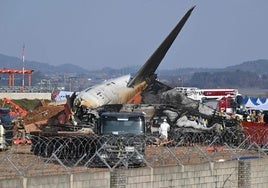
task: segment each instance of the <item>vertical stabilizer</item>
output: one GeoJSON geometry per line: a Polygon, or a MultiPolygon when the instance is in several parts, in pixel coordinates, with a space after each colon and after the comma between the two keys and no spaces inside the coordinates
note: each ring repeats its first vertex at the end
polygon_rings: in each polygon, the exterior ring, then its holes
{"type": "Polygon", "coordinates": [[[187,12],[184,16],[176,26],[170,33],[157,49],[147,61],[143,66],[137,73],[133,79],[128,83],[128,87],[134,86],[144,81],[151,80],[149,79],[154,78],[154,75],[157,68],[166,54],[172,44],[176,38],[186,22],[194,8],[195,8],[195,6],[190,9],[187,12]]]}

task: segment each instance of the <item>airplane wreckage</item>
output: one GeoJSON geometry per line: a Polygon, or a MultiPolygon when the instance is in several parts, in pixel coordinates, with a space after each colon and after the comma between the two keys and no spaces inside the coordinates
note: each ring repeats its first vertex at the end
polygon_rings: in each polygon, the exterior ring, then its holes
{"type": "MultiPolygon", "coordinates": [[[[91,142],[98,137],[99,133],[97,125],[101,118],[102,114],[109,112],[124,113],[122,112],[135,113],[141,113],[145,116],[146,130],[141,133],[155,137],[149,142],[154,143],[159,141],[158,136],[158,128],[163,119],[166,118],[171,127],[169,133],[169,140],[172,140],[172,144],[178,145],[186,134],[194,139],[193,135],[200,134],[205,136],[194,141],[201,143],[207,142],[211,143],[222,130],[223,126],[226,128],[237,128],[242,127],[237,119],[233,119],[228,115],[221,116],[217,111],[197,101],[192,100],[176,89],[178,88],[172,88],[158,81],[155,72],[167,52],[193,11],[195,7],[191,7],[186,13],[175,27],[141,68],[133,78],[129,75],[107,81],[104,83],[84,90],[69,97],[65,106],[65,110],[57,114],[56,118],[51,117],[53,123],[42,127],[39,131],[32,131],[31,136],[38,136],[39,139],[32,142],[32,149],[35,154],[45,156],[49,156],[53,153],[53,148],[57,149],[59,142],[57,139],[68,140],[73,143],[77,147],[69,147],[69,151],[75,148],[80,152],[79,156],[88,153],[80,148],[74,143],[91,142]],[[50,139],[50,144],[46,149],[44,146],[50,139]]],[[[228,140],[223,138],[221,141],[237,145],[243,140],[244,135],[242,130],[233,138],[228,140]]],[[[69,153],[75,153],[70,151],[69,153]]]]}

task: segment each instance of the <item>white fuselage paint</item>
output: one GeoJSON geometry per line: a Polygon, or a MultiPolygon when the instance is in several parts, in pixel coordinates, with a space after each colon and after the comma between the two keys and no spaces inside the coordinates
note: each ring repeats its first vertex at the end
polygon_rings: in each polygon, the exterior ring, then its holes
{"type": "Polygon", "coordinates": [[[90,88],[88,88],[80,92],[77,96],[74,102],[75,106],[76,105],[92,108],[96,108],[103,105],[108,104],[122,104],[127,103],[130,99],[134,97],[138,91],[142,90],[146,87],[146,83],[144,82],[134,87],[127,87],[127,85],[130,79],[130,75],[126,75],[118,78],[108,80],[103,83],[90,88]]]}

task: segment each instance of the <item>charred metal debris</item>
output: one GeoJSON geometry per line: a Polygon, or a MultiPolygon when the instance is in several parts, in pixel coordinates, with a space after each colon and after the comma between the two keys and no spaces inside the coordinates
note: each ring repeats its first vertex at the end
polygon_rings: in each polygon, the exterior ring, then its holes
{"type": "Polygon", "coordinates": [[[32,151],[35,155],[39,155],[45,157],[51,157],[52,154],[58,153],[58,157],[71,160],[78,158],[85,162],[89,161],[93,164],[99,164],[107,163],[106,166],[110,163],[114,165],[116,160],[121,160],[128,159],[128,164],[141,165],[145,156],[145,146],[155,145],[159,146],[163,144],[171,147],[176,146],[187,146],[195,144],[208,145],[210,144],[222,146],[226,144],[230,146],[237,146],[246,139],[239,119],[227,115],[223,115],[205,105],[190,99],[173,89],[160,92],[156,92],[151,89],[143,93],[143,104],[127,104],[105,105],[96,109],[78,108],[75,112],[75,120],[77,124],[73,125],[68,124],[60,126],[56,125],[51,129],[45,129],[38,133],[32,133],[33,137],[39,136],[32,144],[32,151]],[[140,113],[144,114],[146,126],[144,134],[138,135],[124,134],[126,135],[102,135],[98,134],[97,127],[100,117],[105,112],[119,112],[140,113]],[[160,124],[165,117],[170,125],[170,129],[167,141],[163,142],[159,137],[158,131],[160,124]]]}

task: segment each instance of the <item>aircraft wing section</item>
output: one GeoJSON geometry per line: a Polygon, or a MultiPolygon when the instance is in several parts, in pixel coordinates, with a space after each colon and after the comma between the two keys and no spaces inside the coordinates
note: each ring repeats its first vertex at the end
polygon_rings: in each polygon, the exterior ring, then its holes
{"type": "Polygon", "coordinates": [[[189,17],[195,6],[190,9],[187,12],[177,25],[175,27],[166,38],[152,55],[143,66],[137,73],[133,79],[128,83],[128,87],[134,86],[144,81],[148,82],[147,81],[155,78],[155,72],[157,68],[166,54],[172,44],[176,38],[186,22],[189,17]]]}

